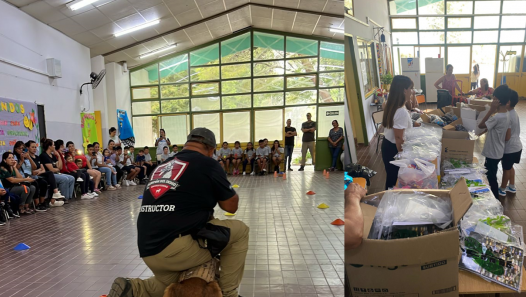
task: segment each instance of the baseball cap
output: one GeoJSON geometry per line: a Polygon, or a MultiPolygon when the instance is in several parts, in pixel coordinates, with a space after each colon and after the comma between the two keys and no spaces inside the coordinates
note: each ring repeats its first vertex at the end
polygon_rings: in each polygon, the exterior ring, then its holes
{"type": "Polygon", "coordinates": [[[194,128],[190,133],[187,138],[187,141],[199,142],[200,143],[207,145],[211,147],[216,147],[217,144],[216,141],[214,133],[210,130],[206,128],[194,128]]]}

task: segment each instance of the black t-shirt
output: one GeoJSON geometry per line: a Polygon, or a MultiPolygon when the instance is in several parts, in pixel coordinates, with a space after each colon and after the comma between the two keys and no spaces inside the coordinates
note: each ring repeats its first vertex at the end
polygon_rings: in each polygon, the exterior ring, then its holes
{"type": "MultiPolygon", "coordinates": [[[[315,141],[314,132],[304,132],[302,139],[303,142],[310,142],[315,141]]],[[[312,121],[310,122],[304,122],[302,125],[302,129],[306,129],[315,128],[316,126],[316,122],[312,121]]]]}
{"type": "Polygon", "coordinates": [[[44,152],[39,156],[40,162],[44,167],[46,171],[51,171],[47,168],[46,164],[52,164],[53,168],[58,168],[57,165],[58,160],[57,159],[55,155],[52,155],[51,157],[45,152],[44,152]]]}
{"type": "Polygon", "coordinates": [[[40,163],[41,165],[40,158],[38,155],[33,156],[35,157],[30,156],[33,162],[35,163],[37,171],[39,168],[40,170],[40,163]]]}
{"type": "MultiPolygon", "coordinates": [[[[294,142],[295,136],[291,136],[293,137],[285,137],[285,145],[289,145],[292,146],[296,143],[294,142]]],[[[288,131],[295,132],[296,130],[296,128],[292,127],[285,127],[285,133],[290,132],[288,131]]]]}
{"type": "Polygon", "coordinates": [[[208,221],[218,201],[225,201],[232,197],[236,194],[227,178],[225,173],[217,161],[198,152],[187,150],[183,150],[160,165],[154,170],[144,192],[142,204],[137,224],[138,230],[138,245],[140,257],[146,257],[158,254],[176,239],[180,233],[185,233],[202,228],[208,221]]]}

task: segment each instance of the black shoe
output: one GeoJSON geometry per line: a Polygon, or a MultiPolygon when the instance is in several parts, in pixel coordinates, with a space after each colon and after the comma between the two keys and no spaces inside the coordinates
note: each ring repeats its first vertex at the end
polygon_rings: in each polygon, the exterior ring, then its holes
{"type": "Polygon", "coordinates": [[[288,171],[292,171],[294,170],[290,167],[289,166],[288,171]]]}
{"type": "Polygon", "coordinates": [[[298,171],[304,171],[304,166],[300,166],[300,167],[298,171]]]}
{"type": "Polygon", "coordinates": [[[40,204],[36,207],[36,211],[39,212],[43,212],[47,211],[46,207],[42,204],[40,204]]]}
{"type": "Polygon", "coordinates": [[[14,218],[18,218],[20,217],[18,213],[15,213],[12,209],[9,204],[5,204],[4,208],[7,212],[8,214],[8,218],[10,219],[14,218]]]}
{"type": "Polygon", "coordinates": [[[119,277],[114,280],[111,289],[107,297],[133,297],[133,293],[132,286],[129,279],[120,277],[119,277]]]}

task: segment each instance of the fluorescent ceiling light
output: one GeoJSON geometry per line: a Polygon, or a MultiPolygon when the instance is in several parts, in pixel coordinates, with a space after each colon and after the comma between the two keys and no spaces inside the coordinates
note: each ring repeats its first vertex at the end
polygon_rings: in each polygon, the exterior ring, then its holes
{"type": "Polygon", "coordinates": [[[344,30],[342,29],[330,28],[330,32],[336,33],[340,33],[343,34],[344,32],[344,30]]]}
{"type": "Polygon", "coordinates": [[[68,7],[73,11],[77,10],[95,2],[99,1],[97,0],[82,0],[78,1],[74,1],[67,4],[67,8],[68,7]]]}
{"type": "MultiPolygon", "coordinates": [[[[156,20],[154,21],[148,22],[141,25],[124,30],[114,34],[115,37],[121,36],[135,31],[149,27],[160,23],[160,20],[156,20]]],[[[90,1],[92,0],[87,0],[90,1]]]]}
{"type": "Polygon", "coordinates": [[[159,53],[162,52],[175,48],[178,45],[175,44],[162,48],[159,49],[140,56],[139,58],[142,59],[159,53]]]}

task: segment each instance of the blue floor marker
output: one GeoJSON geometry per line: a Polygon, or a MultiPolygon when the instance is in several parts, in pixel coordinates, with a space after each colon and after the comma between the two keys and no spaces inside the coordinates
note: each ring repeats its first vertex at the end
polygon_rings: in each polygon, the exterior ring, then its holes
{"type": "Polygon", "coordinates": [[[26,250],[31,248],[27,245],[23,243],[20,243],[14,247],[14,250],[17,251],[26,250]]]}
{"type": "Polygon", "coordinates": [[[141,195],[137,198],[139,199],[143,199],[143,195],[141,195]]]}

